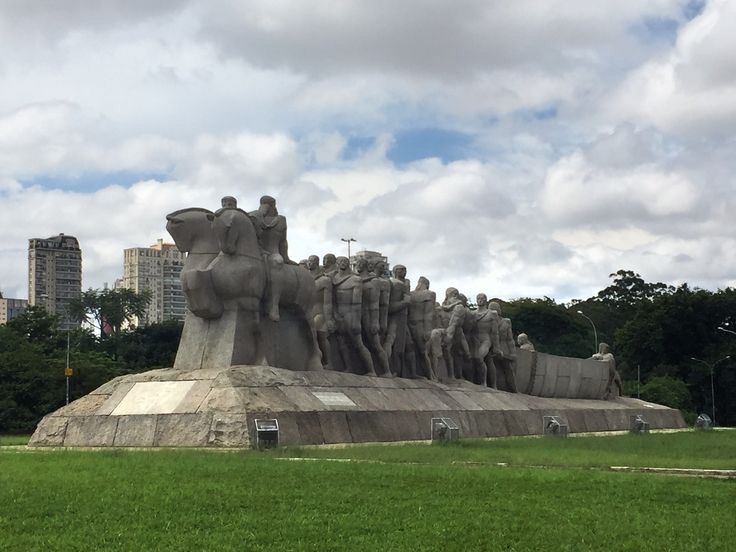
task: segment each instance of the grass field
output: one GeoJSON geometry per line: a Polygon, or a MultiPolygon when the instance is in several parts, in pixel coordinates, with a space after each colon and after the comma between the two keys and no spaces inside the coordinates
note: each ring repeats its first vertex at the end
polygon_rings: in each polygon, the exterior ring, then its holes
{"type": "Polygon", "coordinates": [[[375,460],[395,463],[410,462],[441,464],[445,463],[470,462],[485,464],[506,463],[512,466],[601,467],[614,466],[635,466],[689,468],[736,469],[736,430],[719,430],[704,432],[695,431],[645,434],[623,434],[608,436],[578,436],[565,439],[520,437],[489,440],[465,439],[457,443],[443,446],[421,444],[352,446],[343,448],[287,448],[274,451],[275,454],[321,458],[347,458],[359,460],[375,460]]]}
{"type": "Polygon", "coordinates": [[[284,449],[263,453],[253,451],[228,453],[187,450],[147,451],[30,451],[0,448],[0,550],[613,550],[735,550],[736,481],[608,472],[579,466],[654,465],[675,460],[684,466],[687,453],[693,456],[689,467],[734,467],[735,432],[713,432],[557,439],[514,439],[444,445],[363,446],[340,449],[284,449]],[[370,463],[283,460],[298,455],[359,458],[386,462],[370,463]],[[551,457],[564,467],[534,468],[521,466],[542,465],[551,457]],[[508,461],[511,467],[492,466],[495,461],[508,461]]]}
{"type": "Polygon", "coordinates": [[[27,444],[31,436],[23,435],[0,435],[0,446],[23,445],[27,444]]]}

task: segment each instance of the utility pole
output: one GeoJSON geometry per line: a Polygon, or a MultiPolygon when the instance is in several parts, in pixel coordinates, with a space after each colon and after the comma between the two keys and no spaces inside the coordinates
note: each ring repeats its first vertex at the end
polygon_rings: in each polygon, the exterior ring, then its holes
{"type": "Polygon", "coordinates": [[[594,332],[594,339],[595,345],[594,354],[598,353],[598,340],[596,327],[592,319],[586,315],[580,310],[577,310],[577,313],[581,315],[587,319],[591,324],[594,332]]]}
{"type": "Polygon", "coordinates": [[[342,241],[347,243],[348,259],[349,261],[351,257],[351,252],[350,243],[354,242],[358,241],[351,237],[347,238],[341,238],[341,242],[342,241]]]}
{"type": "Polygon", "coordinates": [[[716,427],[716,409],[715,405],[714,384],[714,370],[716,365],[723,361],[730,359],[730,354],[712,363],[709,363],[703,360],[694,357],[690,357],[691,360],[701,363],[705,365],[709,368],[710,372],[711,399],[712,403],[712,416],[713,426],[716,427]]]}

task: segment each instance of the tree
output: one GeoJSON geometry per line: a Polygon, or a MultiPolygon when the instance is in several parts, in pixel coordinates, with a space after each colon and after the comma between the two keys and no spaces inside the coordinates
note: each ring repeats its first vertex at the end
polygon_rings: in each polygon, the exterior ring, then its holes
{"type": "Polygon", "coordinates": [[[629,270],[620,269],[616,272],[609,275],[613,279],[613,283],[599,292],[596,297],[598,300],[618,305],[631,307],[645,300],[650,301],[657,297],[673,292],[674,288],[665,284],[660,282],[654,283],[648,283],[643,280],[639,274],[629,270]]]}
{"type": "Polygon", "coordinates": [[[122,334],[120,346],[120,357],[125,363],[128,370],[137,371],[154,367],[169,367],[173,366],[183,327],[183,323],[176,320],[170,320],[159,324],[151,324],[133,331],[122,334]]]}
{"type": "Polygon", "coordinates": [[[514,333],[526,333],[539,351],[558,355],[576,357],[589,357],[593,351],[593,340],[588,336],[588,323],[562,305],[557,304],[553,299],[546,297],[542,299],[521,298],[505,303],[503,309],[504,316],[511,318],[513,325],[514,333]]]}
{"type": "Polygon", "coordinates": [[[81,322],[92,318],[94,326],[100,330],[100,335],[103,340],[110,334],[119,337],[122,326],[127,323],[132,323],[134,318],[143,316],[151,299],[150,291],[138,293],[126,288],[96,290],[91,288],[81,294],[80,299],[73,300],[70,304],[70,315],[81,322]]]}
{"type": "Polygon", "coordinates": [[[17,334],[24,337],[30,342],[39,345],[45,350],[50,350],[54,348],[54,343],[57,337],[59,317],[51,314],[43,306],[29,306],[23,311],[7,323],[7,327],[17,334]]]}

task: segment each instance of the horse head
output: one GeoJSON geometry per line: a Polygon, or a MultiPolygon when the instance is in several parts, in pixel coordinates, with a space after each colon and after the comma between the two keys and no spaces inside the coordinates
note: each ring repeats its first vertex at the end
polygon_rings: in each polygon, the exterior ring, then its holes
{"type": "Polygon", "coordinates": [[[179,251],[190,253],[204,253],[217,254],[220,249],[211,227],[208,217],[213,212],[202,208],[187,208],[170,213],[166,217],[167,221],[166,228],[173,239],[179,251]]]}
{"type": "Polygon", "coordinates": [[[258,244],[254,228],[249,216],[246,212],[238,208],[224,208],[206,215],[211,224],[212,231],[219,245],[219,249],[224,253],[229,255],[242,254],[260,257],[258,244]]]}

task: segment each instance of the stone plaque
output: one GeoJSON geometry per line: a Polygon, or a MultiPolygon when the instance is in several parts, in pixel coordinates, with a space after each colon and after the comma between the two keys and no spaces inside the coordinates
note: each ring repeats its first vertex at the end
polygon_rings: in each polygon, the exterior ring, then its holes
{"type": "Polygon", "coordinates": [[[168,381],[166,382],[136,382],[130,390],[113,411],[112,415],[172,414],[183,400],[196,381],[168,381]]]}
{"type": "Polygon", "coordinates": [[[312,392],[312,394],[326,406],[357,406],[354,402],[342,392],[312,392]]]}

